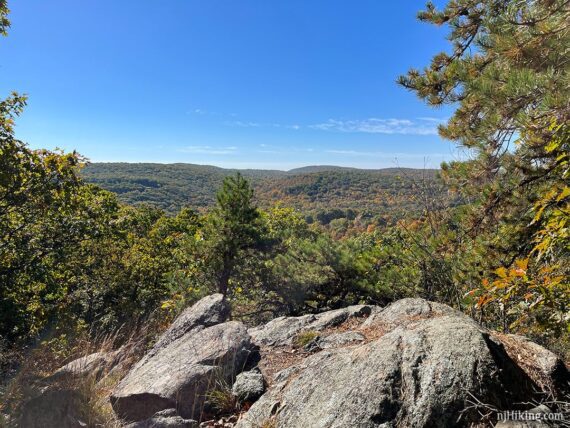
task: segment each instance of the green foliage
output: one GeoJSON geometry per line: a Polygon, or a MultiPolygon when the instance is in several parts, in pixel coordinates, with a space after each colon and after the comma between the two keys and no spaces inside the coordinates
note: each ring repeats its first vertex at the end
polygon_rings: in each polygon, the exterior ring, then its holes
{"type": "Polygon", "coordinates": [[[380,242],[373,235],[365,235],[341,241],[335,240],[327,235],[313,230],[312,234],[297,237],[287,241],[284,248],[265,264],[271,271],[263,286],[273,295],[278,296],[289,313],[301,313],[341,307],[351,304],[370,302],[385,302],[398,293],[394,292],[394,287],[399,287],[401,283],[387,284],[379,271],[381,251],[380,242]]]}
{"type": "MultiPolygon", "coordinates": [[[[347,218],[347,233],[365,231],[369,225],[395,224],[398,219],[419,214],[419,207],[414,197],[415,183],[423,180],[432,181],[436,179],[436,171],[399,168],[376,170],[362,170],[332,167],[315,167],[289,171],[244,170],[243,174],[250,182],[256,193],[256,198],[261,208],[269,209],[279,203],[296,209],[326,225],[333,219],[347,218]]],[[[117,194],[121,201],[134,205],[144,203],[160,207],[173,216],[184,205],[201,212],[216,205],[216,190],[221,186],[225,176],[235,174],[236,171],[207,166],[184,164],[152,164],[97,163],[88,165],[81,171],[85,180],[117,194]]]]}
{"type": "Polygon", "coordinates": [[[310,330],[308,331],[304,331],[297,334],[293,339],[293,346],[296,348],[302,348],[313,341],[314,340],[318,337],[318,333],[315,331],[310,330]]]}
{"type": "Polygon", "coordinates": [[[514,329],[528,333],[538,333],[555,338],[570,332],[570,294],[569,273],[570,228],[570,177],[568,165],[568,158],[570,151],[570,135],[566,126],[554,126],[556,133],[547,147],[548,152],[557,152],[557,166],[551,171],[563,180],[548,188],[542,186],[532,209],[534,216],[531,223],[534,231],[531,240],[532,247],[514,261],[513,265],[508,268],[501,266],[495,270],[492,281],[485,279],[481,290],[473,290],[478,297],[478,306],[482,308],[492,303],[500,304],[504,330],[514,329]]]}
{"type": "Polygon", "coordinates": [[[0,0],[0,35],[6,36],[7,35],[7,31],[10,26],[10,22],[8,18],[9,8],[8,10],[7,4],[7,0],[0,0]]]}
{"type": "Polygon", "coordinates": [[[14,95],[0,104],[0,287],[0,335],[13,339],[41,329],[47,319],[57,311],[58,302],[66,291],[62,281],[66,274],[63,268],[70,253],[79,242],[92,236],[94,232],[91,222],[94,209],[88,189],[81,187],[77,169],[83,160],[76,153],[64,154],[42,150],[32,151],[23,143],[13,138],[13,119],[21,110],[25,102],[23,98],[14,95]]]}
{"type": "Polygon", "coordinates": [[[206,395],[206,402],[215,412],[215,416],[220,416],[232,414],[240,407],[235,396],[232,392],[231,386],[229,385],[227,381],[220,376],[216,378],[208,380],[214,385],[206,395]]]}
{"type": "Polygon", "coordinates": [[[452,280],[465,295],[463,303],[478,311],[485,322],[508,331],[512,329],[530,334],[555,335],[570,328],[570,296],[568,292],[568,189],[568,135],[570,87],[568,55],[570,11],[565,0],[541,1],[451,0],[441,11],[431,4],[418,16],[422,21],[448,26],[452,52],[436,54],[429,66],[420,71],[412,69],[398,81],[431,105],[455,104],[457,108],[452,118],[439,131],[443,137],[456,141],[473,155],[472,160],[443,165],[442,175],[450,189],[458,193],[468,205],[463,208],[454,229],[437,229],[452,232],[440,243],[461,253],[465,261],[456,264],[448,254],[443,257],[452,269],[452,280]],[[453,266],[462,267],[454,272],[465,271],[463,283],[456,282],[462,277],[453,273],[453,266]]]}
{"type": "Polygon", "coordinates": [[[165,217],[162,212],[153,208],[144,206],[139,208],[125,207],[118,207],[111,212],[111,216],[103,223],[107,226],[96,239],[84,242],[75,255],[73,267],[75,274],[73,291],[68,300],[73,306],[73,312],[90,323],[107,329],[116,328],[123,323],[148,316],[171,294],[168,279],[187,263],[186,248],[194,242],[200,219],[193,213],[184,209],[177,217],[165,217]]]}
{"type": "Polygon", "coordinates": [[[220,293],[227,295],[230,281],[235,269],[236,265],[248,250],[252,249],[260,242],[259,219],[260,215],[258,209],[253,203],[253,190],[248,182],[239,172],[235,176],[227,177],[224,181],[222,187],[217,195],[217,205],[210,217],[207,232],[210,236],[209,263],[217,280],[217,288],[220,293]]]}
{"type": "Polygon", "coordinates": [[[556,260],[570,248],[570,128],[567,124],[561,125],[553,124],[552,129],[554,133],[552,138],[545,150],[556,160],[550,172],[551,175],[559,179],[548,188],[544,188],[535,202],[533,209],[534,215],[532,223],[538,227],[534,239],[535,246],[533,251],[539,259],[545,258],[552,261],[556,260]]]}
{"type": "Polygon", "coordinates": [[[0,104],[0,335],[10,342],[35,336],[53,322],[83,321],[105,328],[117,327],[122,323],[140,316],[148,316],[169,293],[165,275],[186,262],[178,249],[194,239],[199,222],[197,216],[187,210],[172,218],[166,218],[160,210],[149,207],[121,207],[114,194],[83,183],[78,171],[84,160],[79,154],[32,150],[13,137],[13,121],[25,104],[25,98],[14,95],[0,104]]]}
{"type": "MultiPolygon", "coordinates": [[[[122,202],[132,205],[143,204],[155,205],[171,214],[177,213],[181,208],[186,206],[198,210],[215,206],[216,200],[216,192],[221,186],[225,177],[236,172],[215,167],[198,165],[180,164],[139,164],[117,163],[94,163],[86,166],[82,172],[83,177],[87,181],[117,194],[122,202]]],[[[248,178],[254,178],[256,173],[248,174],[248,178]]]]}

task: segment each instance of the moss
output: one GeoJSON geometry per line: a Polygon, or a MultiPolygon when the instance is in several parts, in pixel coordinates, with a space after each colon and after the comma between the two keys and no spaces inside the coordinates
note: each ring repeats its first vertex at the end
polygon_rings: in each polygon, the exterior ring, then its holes
{"type": "Polygon", "coordinates": [[[315,331],[310,330],[308,331],[304,331],[297,334],[293,339],[293,346],[296,348],[301,348],[305,346],[310,343],[318,337],[318,333],[315,331]]]}

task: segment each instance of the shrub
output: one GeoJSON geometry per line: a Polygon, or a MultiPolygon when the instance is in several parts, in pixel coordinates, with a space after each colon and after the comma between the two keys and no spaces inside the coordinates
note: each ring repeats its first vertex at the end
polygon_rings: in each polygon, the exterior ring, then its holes
{"type": "Polygon", "coordinates": [[[238,406],[237,399],[233,394],[230,386],[224,379],[218,378],[215,382],[213,389],[206,394],[206,401],[216,412],[218,416],[232,414],[237,410],[238,406]]]}

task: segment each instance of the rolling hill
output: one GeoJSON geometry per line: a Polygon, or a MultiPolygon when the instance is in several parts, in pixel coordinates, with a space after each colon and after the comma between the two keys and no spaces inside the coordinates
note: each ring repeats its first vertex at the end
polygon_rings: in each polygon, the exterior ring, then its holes
{"type": "MultiPolygon", "coordinates": [[[[374,217],[382,216],[387,222],[418,211],[419,207],[417,199],[418,187],[424,181],[434,184],[437,170],[395,169],[366,170],[331,166],[309,166],[288,171],[266,170],[239,170],[242,174],[251,180],[260,206],[267,207],[279,202],[295,208],[325,224],[337,218],[374,217]]],[[[131,204],[148,203],[159,207],[170,213],[174,213],[182,207],[186,206],[203,211],[215,203],[215,195],[225,176],[234,174],[237,170],[194,164],[110,163],[93,163],[86,166],[83,171],[84,180],[116,193],[122,201],[131,204]]]]}

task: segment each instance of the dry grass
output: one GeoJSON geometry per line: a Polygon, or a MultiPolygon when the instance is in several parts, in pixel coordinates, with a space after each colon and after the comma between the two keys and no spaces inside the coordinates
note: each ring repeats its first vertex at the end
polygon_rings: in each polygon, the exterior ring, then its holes
{"type": "MultiPolygon", "coordinates": [[[[5,414],[9,420],[2,425],[13,425],[22,415],[23,408],[30,399],[40,396],[44,391],[74,391],[78,393],[79,406],[75,411],[88,426],[115,428],[120,426],[108,399],[111,392],[132,364],[137,361],[144,351],[144,343],[146,336],[144,329],[136,328],[128,334],[121,332],[104,335],[91,335],[85,332],[72,338],[63,334],[44,341],[34,348],[24,357],[17,373],[6,385],[0,400],[0,414],[5,414]],[[54,372],[68,363],[96,352],[102,353],[109,356],[105,369],[86,375],[74,376],[70,374],[57,376],[53,376],[54,372]],[[120,335],[122,344],[120,350],[116,350],[120,335]]],[[[80,372],[88,367],[79,365],[75,367],[80,372]]]]}
{"type": "MultiPolygon", "coordinates": [[[[80,393],[81,401],[81,409],[77,412],[83,416],[82,421],[89,427],[119,428],[121,425],[112,408],[108,399],[109,395],[108,389],[101,385],[92,377],[82,379],[78,379],[70,388],[80,393]]],[[[116,385],[120,379],[105,379],[105,386],[116,385]]]]}
{"type": "Polygon", "coordinates": [[[509,335],[498,332],[491,332],[491,336],[503,344],[505,350],[509,356],[542,390],[552,396],[556,395],[555,393],[556,387],[552,384],[552,380],[541,368],[537,366],[537,362],[536,345],[531,342],[528,343],[523,340],[519,340],[509,335]]]}
{"type": "Polygon", "coordinates": [[[273,416],[271,417],[266,419],[261,423],[260,428],[277,428],[278,426],[276,418],[273,416]]]}
{"type": "Polygon", "coordinates": [[[219,416],[232,414],[239,410],[237,399],[233,394],[230,386],[226,380],[219,378],[214,380],[213,387],[206,395],[206,401],[216,412],[216,416],[219,416]]]}

